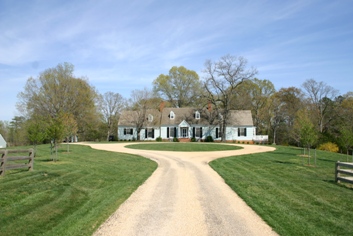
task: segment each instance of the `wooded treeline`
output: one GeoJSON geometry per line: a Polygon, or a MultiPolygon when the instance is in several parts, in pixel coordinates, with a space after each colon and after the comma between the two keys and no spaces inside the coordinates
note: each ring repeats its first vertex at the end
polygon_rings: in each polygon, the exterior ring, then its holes
{"type": "Polygon", "coordinates": [[[257,134],[270,136],[270,143],[313,147],[329,142],[336,144],[345,152],[351,149],[353,145],[353,92],[342,94],[328,84],[312,79],[306,80],[300,88],[290,87],[276,89],[270,80],[257,78],[257,71],[253,68],[248,68],[246,58],[227,55],[216,61],[207,60],[200,79],[197,73],[182,66],[171,68],[168,74],[161,74],[153,82],[152,89],[145,88],[132,91],[130,98],[124,98],[118,93],[113,91],[100,94],[89,82],[87,78],[78,77],[74,76],[74,65],[67,63],[60,64],[56,67],[48,69],[39,74],[37,78],[29,78],[26,83],[22,92],[18,94],[17,108],[23,115],[14,117],[11,121],[0,121],[0,132],[10,145],[33,144],[54,141],[55,143],[78,136],[80,141],[89,140],[108,140],[113,136],[117,137],[117,126],[120,115],[123,109],[127,109],[140,111],[141,119],[136,119],[136,127],[140,125],[145,116],[144,112],[150,108],[159,108],[161,101],[165,101],[165,107],[194,107],[198,109],[206,107],[211,103],[222,121],[221,127],[226,127],[228,111],[233,109],[240,110],[252,110],[254,124],[257,128],[257,134]]]}

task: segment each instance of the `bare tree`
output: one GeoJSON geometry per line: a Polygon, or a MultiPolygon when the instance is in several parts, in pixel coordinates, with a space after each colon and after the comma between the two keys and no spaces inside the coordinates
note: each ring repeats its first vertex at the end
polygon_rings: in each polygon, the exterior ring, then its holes
{"type": "Polygon", "coordinates": [[[323,82],[318,82],[312,79],[308,79],[303,83],[302,87],[303,87],[305,91],[310,105],[312,105],[314,113],[315,114],[320,133],[323,133],[324,129],[324,124],[328,109],[330,104],[327,100],[328,99],[332,100],[337,96],[338,92],[337,90],[323,82]]]}
{"type": "Polygon", "coordinates": [[[120,114],[122,110],[126,105],[126,101],[125,100],[119,93],[107,92],[103,95],[99,95],[99,106],[104,122],[107,126],[107,141],[109,141],[109,136],[113,133],[113,129],[117,124],[119,117],[120,114]]]}
{"type": "Polygon", "coordinates": [[[131,112],[125,113],[129,116],[128,118],[135,126],[137,134],[137,140],[140,140],[140,135],[141,129],[142,129],[146,119],[146,114],[148,109],[157,108],[159,105],[159,99],[156,99],[152,91],[146,88],[142,89],[144,90],[133,90],[131,93],[131,97],[129,100],[129,110],[131,110],[131,112]]]}
{"type": "Polygon", "coordinates": [[[253,78],[256,74],[257,70],[252,68],[247,70],[247,60],[242,57],[237,57],[229,55],[221,57],[219,61],[215,62],[208,60],[205,63],[205,67],[204,71],[205,75],[204,84],[205,89],[207,92],[207,99],[212,103],[220,118],[221,122],[221,140],[225,142],[226,128],[228,121],[229,112],[231,109],[231,105],[235,96],[233,96],[235,92],[237,87],[243,83],[246,80],[253,78]]]}

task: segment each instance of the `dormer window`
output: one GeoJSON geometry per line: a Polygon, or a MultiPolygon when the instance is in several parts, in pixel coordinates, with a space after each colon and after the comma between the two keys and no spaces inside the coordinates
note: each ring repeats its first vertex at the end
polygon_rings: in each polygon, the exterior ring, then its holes
{"type": "Polygon", "coordinates": [[[152,122],[153,120],[153,115],[149,114],[148,117],[148,122],[152,122]]]}
{"type": "Polygon", "coordinates": [[[200,119],[200,114],[197,110],[195,113],[195,119],[200,119]]]}
{"type": "Polygon", "coordinates": [[[175,113],[172,111],[170,111],[170,116],[169,114],[170,119],[174,119],[175,117],[175,113]]]}

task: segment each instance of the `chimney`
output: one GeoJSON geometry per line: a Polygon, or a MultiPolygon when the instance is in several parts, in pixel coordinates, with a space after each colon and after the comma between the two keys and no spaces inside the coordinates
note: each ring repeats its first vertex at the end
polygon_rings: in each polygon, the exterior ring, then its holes
{"type": "Polygon", "coordinates": [[[165,106],[165,102],[163,100],[160,104],[160,106],[159,111],[162,112],[165,106]]]}
{"type": "Polygon", "coordinates": [[[208,101],[208,111],[211,112],[212,112],[212,105],[210,101],[208,101]]]}

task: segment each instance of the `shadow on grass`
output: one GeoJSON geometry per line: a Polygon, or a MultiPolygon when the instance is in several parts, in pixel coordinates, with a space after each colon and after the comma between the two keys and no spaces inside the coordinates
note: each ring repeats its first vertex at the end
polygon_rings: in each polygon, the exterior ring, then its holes
{"type": "Polygon", "coordinates": [[[274,161],[272,162],[280,164],[292,165],[296,165],[298,164],[293,162],[279,161],[274,161]]]}

